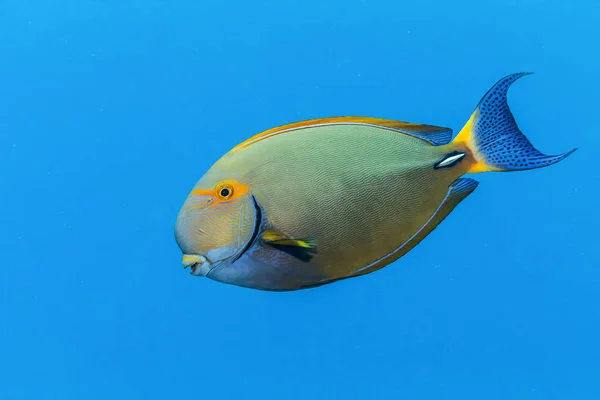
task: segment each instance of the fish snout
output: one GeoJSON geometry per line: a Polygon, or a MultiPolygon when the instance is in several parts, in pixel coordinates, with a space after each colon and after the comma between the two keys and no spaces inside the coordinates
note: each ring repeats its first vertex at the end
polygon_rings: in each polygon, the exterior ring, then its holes
{"type": "Polygon", "coordinates": [[[206,276],[210,272],[211,268],[211,264],[205,256],[199,255],[191,254],[193,255],[184,254],[182,258],[182,263],[184,268],[190,268],[190,274],[197,276],[206,276]]]}

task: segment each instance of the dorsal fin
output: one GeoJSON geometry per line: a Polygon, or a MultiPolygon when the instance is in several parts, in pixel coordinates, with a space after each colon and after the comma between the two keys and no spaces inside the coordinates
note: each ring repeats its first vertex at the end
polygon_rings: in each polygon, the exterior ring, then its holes
{"type": "Polygon", "coordinates": [[[236,146],[233,150],[237,150],[248,147],[253,144],[274,135],[280,134],[299,129],[318,126],[341,124],[359,124],[383,127],[411,136],[424,140],[433,145],[441,145],[449,143],[452,138],[452,129],[443,127],[376,118],[353,116],[347,116],[345,117],[337,117],[313,119],[288,124],[276,127],[263,132],[250,138],[236,146]]]}

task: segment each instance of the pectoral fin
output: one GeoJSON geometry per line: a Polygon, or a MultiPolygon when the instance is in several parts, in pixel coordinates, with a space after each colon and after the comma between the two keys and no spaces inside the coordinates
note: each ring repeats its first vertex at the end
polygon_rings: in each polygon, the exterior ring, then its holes
{"type": "Polygon", "coordinates": [[[261,238],[264,243],[280,251],[282,251],[305,262],[310,261],[317,252],[317,246],[316,239],[312,238],[294,239],[285,236],[273,230],[266,231],[261,238]]]}

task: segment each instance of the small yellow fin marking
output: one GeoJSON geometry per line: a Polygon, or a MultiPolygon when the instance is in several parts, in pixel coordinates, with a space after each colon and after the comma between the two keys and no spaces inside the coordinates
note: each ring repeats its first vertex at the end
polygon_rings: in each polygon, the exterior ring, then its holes
{"type": "Polygon", "coordinates": [[[273,230],[269,230],[263,234],[262,239],[266,244],[271,246],[276,249],[284,252],[304,262],[309,262],[317,252],[315,239],[311,238],[307,239],[290,239],[273,230]]]}
{"type": "Polygon", "coordinates": [[[269,230],[263,234],[262,239],[267,242],[271,243],[275,243],[281,246],[295,246],[305,248],[310,248],[314,247],[314,243],[310,240],[296,239],[291,239],[284,236],[273,230],[269,230]]]}

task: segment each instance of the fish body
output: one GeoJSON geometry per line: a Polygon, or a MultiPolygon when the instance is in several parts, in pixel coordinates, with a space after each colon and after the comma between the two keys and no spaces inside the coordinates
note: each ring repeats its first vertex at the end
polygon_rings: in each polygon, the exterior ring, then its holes
{"type": "Polygon", "coordinates": [[[312,287],[373,272],[393,262],[416,246],[465,198],[477,187],[477,181],[461,177],[467,173],[532,169],[556,163],[568,155],[547,156],[536,150],[518,129],[506,102],[506,93],[510,84],[525,74],[513,74],[499,81],[482,99],[469,120],[454,140],[450,128],[363,117],[341,117],[304,121],[272,129],[255,136],[238,145],[216,162],[195,186],[179,214],[176,225],[176,238],[184,254],[184,265],[192,267],[192,273],[230,284],[264,290],[294,290],[312,287]]]}

